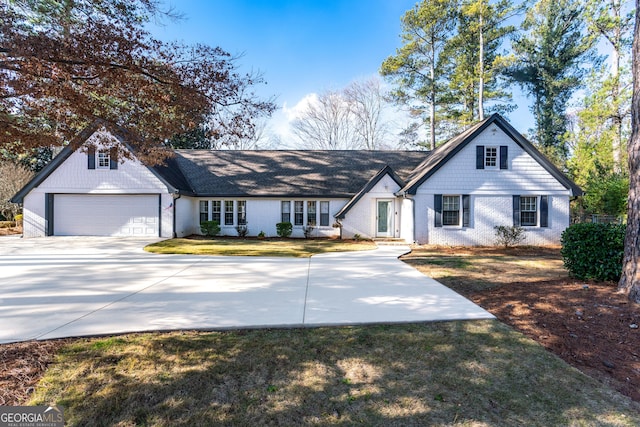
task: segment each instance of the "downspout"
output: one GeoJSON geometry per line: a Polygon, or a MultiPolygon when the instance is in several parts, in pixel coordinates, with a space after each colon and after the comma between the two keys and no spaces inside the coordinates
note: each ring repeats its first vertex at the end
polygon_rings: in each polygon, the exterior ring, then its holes
{"type": "Polygon", "coordinates": [[[181,198],[181,194],[179,192],[175,192],[173,196],[173,216],[172,220],[173,226],[173,230],[172,234],[173,238],[177,238],[176,225],[176,210],[177,200],[181,198]]]}

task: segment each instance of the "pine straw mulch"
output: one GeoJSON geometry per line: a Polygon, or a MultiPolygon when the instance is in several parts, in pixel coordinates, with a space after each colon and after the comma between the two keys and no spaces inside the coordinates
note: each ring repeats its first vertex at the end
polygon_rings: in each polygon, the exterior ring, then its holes
{"type": "Polygon", "coordinates": [[[625,295],[617,293],[615,283],[582,282],[567,278],[534,283],[515,283],[467,295],[472,300],[492,313],[500,320],[533,339],[577,369],[603,382],[636,401],[640,402],[640,327],[640,305],[630,303],[625,295]]]}

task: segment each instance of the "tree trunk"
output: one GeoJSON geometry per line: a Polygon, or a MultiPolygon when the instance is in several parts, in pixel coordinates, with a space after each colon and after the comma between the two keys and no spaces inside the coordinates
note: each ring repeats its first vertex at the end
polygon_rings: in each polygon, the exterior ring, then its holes
{"type": "MultiPolygon", "coordinates": [[[[622,134],[623,124],[621,108],[619,101],[620,89],[620,81],[619,70],[620,66],[621,30],[620,25],[615,25],[611,39],[612,49],[611,57],[612,59],[612,76],[613,80],[612,91],[612,98],[615,108],[615,114],[613,119],[616,135],[614,142],[613,152],[614,172],[621,173],[622,169],[621,153],[623,148],[622,134]]],[[[619,0],[611,0],[611,7],[615,22],[619,23],[621,19],[621,5],[619,0]]]]}
{"type": "Polygon", "coordinates": [[[636,0],[636,18],[632,54],[633,93],[631,110],[632,118],[632,134],[628,145],[629,177],[630,183],[628,203],[628,219],[624,247],[623,270],[618,286],[618,291],[627,294],[631,301],[640,303],[640,272],[638,263],[640,255],[640,128],[640,27],[640,0],[636,0]]]}
{"type": "Polygon", "coordinates": [[[483,17],[483,11],[481,6],[479,14],[479,82],[478,105],[478,117],[479,121],[484,120],[484,108],[483,104],[484,92],[484,50],[483,17]]]}

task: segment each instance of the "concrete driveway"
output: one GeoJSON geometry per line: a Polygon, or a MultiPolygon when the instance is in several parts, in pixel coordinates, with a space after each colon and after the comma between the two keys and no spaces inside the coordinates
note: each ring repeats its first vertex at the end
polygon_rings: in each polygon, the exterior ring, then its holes
{"type": "Polygon", "coordinates": [[[383,246],[373,251],[325,254],[303,259],[292,258],[222,257],[148,254],[142,250],[143,246],[159,239],[134,239],[57,237],[30,239],[0,236],[0,343],[27,340],[156,330],[335,325],[475,319],[494,318],[488,312],[397,259],[410,248],[402,246],[383,246]]]}

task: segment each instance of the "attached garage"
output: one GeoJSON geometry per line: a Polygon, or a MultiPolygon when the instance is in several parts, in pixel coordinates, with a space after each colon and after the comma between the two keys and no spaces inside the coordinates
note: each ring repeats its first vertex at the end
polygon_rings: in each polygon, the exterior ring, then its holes
{"type": "Polygon", "coordinates": [[[49,204],[54,205],[48,209],[53,219],[53,234],[60,236],[78,235],[95,236],[160,236],[159,224],[160,198],[158,194],[140,195],[99,195],[77,194],[50,194],[49,204]]]}

